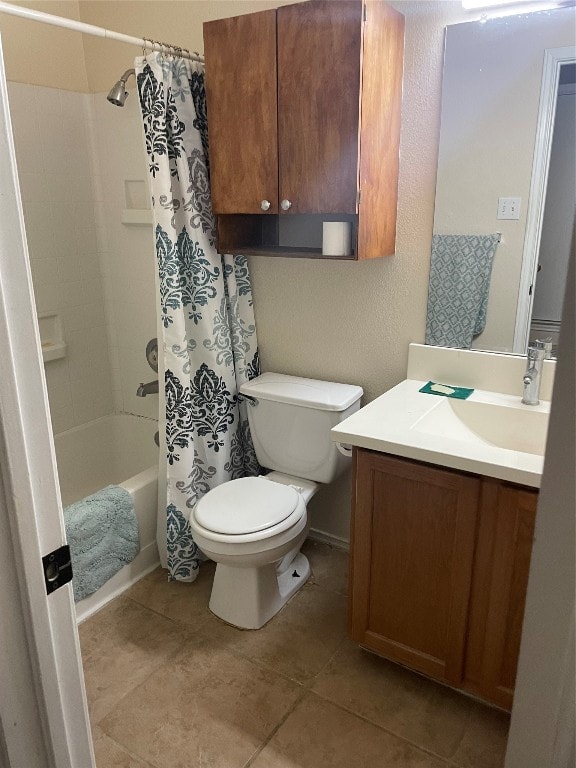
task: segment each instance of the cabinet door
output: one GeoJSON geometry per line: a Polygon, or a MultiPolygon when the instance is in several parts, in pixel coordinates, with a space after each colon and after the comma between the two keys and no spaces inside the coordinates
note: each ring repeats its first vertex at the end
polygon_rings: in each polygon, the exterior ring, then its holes
{"type": "Polygon", "coordinates": [[[505,708],[511,709],[513,697],[533,539],[538,492],[487,479],[483,481],[480,518],[471,607],[465,682],[466,687],[480,696],[505,708]]]}
{"type": "Polygon", "coordinates": [[[206,90],[207,94],[212,206],[215,213],[262,213],[261,202],[266,199],[270,204],[268,213],[278,213],[277,106],[276,24],[276,10],[272,10],[208,22],[203,25],[206,68],[206,90]]]}
{"type": "Polygon", "coordinates": [[[358,0],[318,0],[313,2],[285,6],[278,9],[278,74],[279,188],[280,198],[291,202],[290,213],[357,213],[362,3],[358,0]]]}
{"type": "Polygon", "coordinates": [[[404,38],[404,17],[394,9],[376,0],[366,0],[367,19],[364,24],[360,158],[359,182],[361,193],[358,228],[358,248],[359,258],[370,258],[391,254],[395,252],[401,114],[404,38]]]}
{"type": "Polygon", "coordinates": [[[359,449],[356,459],[354,512],[353,516],[351,620],[352,637],[357,642],[386,657],[441,680],[458,685],[462,678],[468,606],[470,590],[480,481],[473,477],[359,449]]]}

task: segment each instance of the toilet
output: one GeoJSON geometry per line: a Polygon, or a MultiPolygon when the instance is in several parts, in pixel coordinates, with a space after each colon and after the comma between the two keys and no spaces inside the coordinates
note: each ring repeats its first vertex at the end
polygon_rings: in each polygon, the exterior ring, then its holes
{"type": "Polygon", "coordinates": [[[272,373],[265,373],[240,386],[240,394],[248,403],[248,418],[256,454],[261,466],[270,472],[258,477],[246,477],[226,482],[207,493],[197,504],[190,518],[194,540],[205,555],[217,563],[209,606],[213,613],[228,623],[244,629],[258,629],[268,622],[306,581],[310,573],[309,563],[300,550],[309,530],[306,506],[320,484],[329,483],[346,469],[351,459],[330,438],[331,428],[358,410],[363,392],[361,387],[272,373]]]}

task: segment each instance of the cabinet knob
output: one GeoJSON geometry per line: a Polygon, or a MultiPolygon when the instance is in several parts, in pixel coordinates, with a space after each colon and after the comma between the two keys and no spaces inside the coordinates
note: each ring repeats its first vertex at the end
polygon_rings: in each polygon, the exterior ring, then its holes
{"type": "Polygon", "coordinates": [[[283,199],[280,204],[282,210],[286,211],[290,209],[292,205],[291,201],[287,199],[283,199]]]}
{"type": "Polygon", "coordinates": [[[263,201],[262,199],[260,206],[263,211],[268,211],[271,206],[271,202],[265,199],[263,201]]]}

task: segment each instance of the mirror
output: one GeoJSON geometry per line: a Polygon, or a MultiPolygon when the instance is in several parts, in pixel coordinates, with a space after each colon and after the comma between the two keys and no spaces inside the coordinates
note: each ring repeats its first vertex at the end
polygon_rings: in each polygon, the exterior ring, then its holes
{"type": "MultiPolygon", "coordinates": [[[[486,268],[489,281],[484,328],[469,344],[448,344],[492,351],[525,353],[529,338],[557,337],[569,249],[574,233],[575,189],[574,125],[576,121],[574,76],[576,56],[576,10],[572,7],[447,26],[442,96],[442,109],[434,223],[434,263],[439,242],[447,243],[446,235],[501,235],[490,268],[490,257],[486,268]],[[555,131],[555,118],[567,118],[555,131]],[[556,108],[557,99],[564,99],[561,107],[556,108]],[[568,185],[558,192],[558,184],[568,185]]],[[[437,309],[432,270],[428,317],[437,309]]],[[[451,323],[451,317],[443,314],[443,320],[451,323]]],[[[474,306],[472,312],[483,310],[474,306]]]]}

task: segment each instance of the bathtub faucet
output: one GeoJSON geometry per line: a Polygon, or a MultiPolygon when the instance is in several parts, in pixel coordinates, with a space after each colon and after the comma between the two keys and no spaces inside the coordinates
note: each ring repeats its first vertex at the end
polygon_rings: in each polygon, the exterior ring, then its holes
{"type": "Polygon", "coordinates": [[[153,381],[148,383],[140,383],[137,389],[136,395],[140,397],[144,397],[150,394],[158,394],[159,390],[159,384],[157,379],[153,381]]]}

